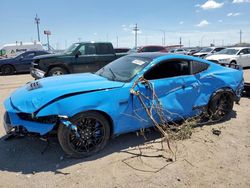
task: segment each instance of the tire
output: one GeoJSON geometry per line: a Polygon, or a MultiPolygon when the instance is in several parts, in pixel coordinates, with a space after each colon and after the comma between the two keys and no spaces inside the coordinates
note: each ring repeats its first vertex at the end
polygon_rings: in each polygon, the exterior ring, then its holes
{"type": "Polygon", "coordinates": [[[229,67],[234,68],[236,68],[237,62],[236,61],[232,61],[229,63],[229,67]]]}
{"type": "Polygon", "coordinates": [[[223,90],[225,91],[218,91],[215,95],[214,94],[210,100],[208,107],[208,113],[212,121],[222,121],[228,118],[232,111],[234,104],[234,98],[233,94],[229,91],[223,90]]]}
{"type": "Polygon", "coordinates": [[[5,75],[13,75],[15,71],[14,67],[10,65],[3,65],[1,69],[2,74],[5,75]]]}
{"type": "Polygon", "coordinates": [[[85,112],[78,114],[74,116],[70,120],[72,124],[76,125],[77,129],[78,137],[73,130],[64,125],[60,124],[58,130],[58,139],[61,146],[65,153],[72,157],[77,158],[82,158],[90,156],[95,154],[104,148],[108,141],[110,137],[110,126],[108,120],[101,114],[97,112],[89,111],[90,112],[85,112]]]}
{"type": "Polygon", "coordinates": [[[58,76],[62,75],[67,74],[67,72],[64,68],[60,67],[54,67],[50,69],[48,73],[48,76],[58,76]]]}

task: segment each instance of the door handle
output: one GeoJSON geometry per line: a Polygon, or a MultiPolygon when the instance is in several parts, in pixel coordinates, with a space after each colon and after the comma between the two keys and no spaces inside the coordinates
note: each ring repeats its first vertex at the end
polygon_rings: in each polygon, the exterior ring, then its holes
{"type": "Polygon", "coordinates": [[[199,86],[199,84],[198,83],[194,83],[190,85],[194,88],[200,87],[199,86]]]}

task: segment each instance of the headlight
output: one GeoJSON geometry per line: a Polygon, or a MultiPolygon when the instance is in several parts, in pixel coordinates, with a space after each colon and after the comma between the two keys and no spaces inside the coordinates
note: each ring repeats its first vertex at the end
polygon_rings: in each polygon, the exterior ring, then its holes
{"type": "Polygon", "coordinates": [[[219,62],[226,63],[227,63],[231,60],[229,59],[219,59],[219,62]]]}

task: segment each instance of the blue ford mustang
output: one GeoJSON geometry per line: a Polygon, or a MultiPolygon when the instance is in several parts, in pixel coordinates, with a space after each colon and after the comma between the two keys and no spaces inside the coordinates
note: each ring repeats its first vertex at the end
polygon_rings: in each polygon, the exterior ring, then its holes
{"type": "Polygon", "coordinates": [[[148,98],[152,97],[150,93],[150,88],[143,81],[137,82],[141,77],[149,81],[153,88],[157,96],[164,111],[164,115],[168,121],[178,121],[179,117],[186,118],[198,115],[205,110],[215,119],[224,118],[231,112],[235,101],[239,101],[242,88],[243,88],[243,73],[241,69],[238,70],[221,66],[205,60],[189,56],[160,53],[142,53],[140,54],[133,54],[123,57],[112,62],[94,74],[88,73],[76,74],[46,78],[28,83],[15,91],[11,95],[4,103],[6,110],[4,117],[4,125],[7,133],[15,132],[30,133],[36,133],[42,136],[48,134],[53,131],[57,131],[59,141],[64,151],[68,154],[74,157],[85,157],[93,154],[101,150],[107,143],[110,137],[124,133],[134,131],[143,128],[153,126],[143,107],[141,102],[138,98],[131,90],[132,86],[134,91],[139,92],[148,98]]]}

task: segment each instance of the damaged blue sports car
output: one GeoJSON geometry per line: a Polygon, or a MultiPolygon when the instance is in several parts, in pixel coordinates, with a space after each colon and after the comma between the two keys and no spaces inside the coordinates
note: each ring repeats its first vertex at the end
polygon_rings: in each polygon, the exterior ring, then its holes
{"type": "Polygon", "coordinates": [[[85,157],[96,153],[104,148],[111,136],[116,136],[120,134],[129,132],[153,126],[153,124],[145,110],[156,100],[154,96],[156,96],[163,110],[162,114],[168,121],[177,121],[181,118],[187,118],[194,117],[205,111],[216,120],[225,118],[229,115],[233,108],[234,102],[239,102],[243,85],[243,73],[241,69],[234,69],[226,67],[201,59],[189,56],[160,53],[141,53],[139,54],[132,54],[116,60],[107,65],[94,74],[88,73],[51,77],[46,78],[28,83],[15,91],[11,95],[4,103],[6,111],[4,118],[4,125],[8,135],[12,132],[31,133],[39,134],[41,136],[47,135],[52,132],[57,132],[59,142],[66,153],[74,157],[85,157]],[[142,106],[141,98],[137,97],[138,92],[146,98],[142,106]]]}

